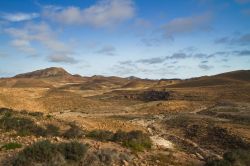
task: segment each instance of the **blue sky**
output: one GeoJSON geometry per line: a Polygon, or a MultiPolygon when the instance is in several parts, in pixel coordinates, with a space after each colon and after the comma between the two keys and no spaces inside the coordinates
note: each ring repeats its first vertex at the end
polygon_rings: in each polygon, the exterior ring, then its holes
{"type": "Polygon", "coordinates": [[[62,67],[74,74],[80,74],[84,76],[99,75],[111,76],[112,75],[126,77],[131,75],[140,77],[157,79],[162,78],[186,78],[204,75],[210,75],[235,70],[250,69],[250,0],[123,0],[13,0],[11,1],[0,1],[0,77],[6,77],[21,73],[53,66],[62,67]]]}

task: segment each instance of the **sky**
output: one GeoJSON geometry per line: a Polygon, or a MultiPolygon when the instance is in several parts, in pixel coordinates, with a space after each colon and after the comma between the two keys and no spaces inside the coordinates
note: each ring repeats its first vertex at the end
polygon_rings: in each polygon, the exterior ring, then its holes
{"type": "Polygon", "coordinates": [[[236,70],[250,70],[250,0],[21,0],[1,0],[0,5],[0,77],[9,77],[21,73],[49,67],[62,67],[71,73],[86,76],[98,75],[127,77],[134,76],[153,79],[168,78],[186,78],[210,75],[236,70]]]}

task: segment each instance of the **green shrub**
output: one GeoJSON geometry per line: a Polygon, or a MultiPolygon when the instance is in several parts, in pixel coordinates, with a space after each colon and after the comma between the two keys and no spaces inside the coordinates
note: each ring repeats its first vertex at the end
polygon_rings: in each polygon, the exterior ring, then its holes
{"type": "Polygon", "coordinates": [[[95,139],[99,141],[111,141],[113,137],[114,133],[113,135],[113,132],[104,130],[94,130],[90,132],[87,134],[87,138],[88,137],[95,139]]]}
{"type": "Polygon", "coordinates": [[[43,163],[50,163],[57,152],[57,148],[55,144],[52,144],[48,141],[42,141],[36,143],[31,146],[27,147],[22,151],[18,154],[13,164],[15,166],[26,166],[31,165],[32,162],[43,163]]]}
{"type": "Polygon", "coordinates": [[[121,131],[123,130],[118,130],[113,136],[112,140],[115,142],[124,142],[122,141],[129,139],[127,138],[128,136],[127,132],[121,131]]]}
{"type": "Polygon", "coordinates": [[[63,143],[58,145],[58,147],[60,151],[64,156],[66,160],[71,160],[77,162],[79,161],[83,158],[87,151],[87,146],[77,142],[72,142],[68,143],[63,143]]]}
{"type": "Polygon", "coordinates": [[[148,135],[144,133],[143,132],[138,130],[138,131],[125,132],[118,130],[114,135],[112,139],[113,141],[121,143],[123,146],[133,149],[131,150],[139,151],[143,151],[145,149],[150,149],[152,145],[152,143],[148,135]]]}
{"type": "Polygon", "coordinates": [[[127,132],[127,137],[124,138],[127,138],[123,140],[122,143],[123,145],[132,149],[136,151],[143,151],[145,149],[150,149],[152,145],[152,143],[148,135],[145,134],[141,131],[132,131],[128,133],[127,132]]]}
{"type": "Polygon", "coordinates": [[[0,108],[0,114],[7,113],[7,112],[12,113],[13,113],[13,110],[8,108],[0,108]]]}
{"type": "Polygon", "coordinates": [[[5,144],[0,148],[3,149],[8,150],[13,149],[20,148],[23,146],[21,144],[13,142],[5,144]]]}
{"type": "Polygon", "coordinates": [[[54,136],[58,136],[59,134],[59,127],[56,126],[51,124],[48,124],[46,127],[46,135],[54,136]]]}
{"type": "Polygon", "coordinates": [[[237,149],[229,152],[224,153],[223,158],[222,160],[214,159],[216,160],[211,160],[207,161],[206,166],[249,166],[250,164],[250,150],[237,149]]]}
{"type": "Polygon", "coordinates": [[[229,162],[225,160],[212,160],[208,162],[207,162],[205,166],[231,166],[233,165],[229,162]]]}
{"type": "Polygon", "coordinates": [[[76,125],[75,124],[71,124],[70,127],[71,128],[64,132],[63,135],[64,137],[69,139],[72,138],[77,138],[82,137],[84,133],[83,130],[76,125]]]}
{"type": "Polygon", "coordinates": [[[110,132],[112,131],[100,130],[93,130],[87,134],[87,137],[89,137],[99,141],[111,141],[119,143],[126,147],[130,148],[133,150],[138,151],[142,151],[145,149],[150,149],[152,145],[152,143],[148,135],[143,133],[144,132],[137,130],[139,131],[124,132],[120,130],[119,129],[116,133],[110,132]]]}
{"type": "Polygon", "coordinates": [[[52,144],[51,142],[47,141],[42,141],[34,144],[26,148],[18,154],[13,162],[13,166],[31,166],[36,164],[39,165],[67,165],[68,162],[72,163],[73,162],[78,163],[83,158],[87,151],[87,146],[83,144],[75,142],[66,143],[58,144],[52,144]]]}
{"type": "Polygon", "coordinates": [[[34,121],[28,118],[22,117],[4,116],[0,119],[0,128],[1,128],[7,131],[12,130],[18,131],[17,132],[17,134],[22,136],[29,135],[33,134],[41,136],[45,136],[46,134],[45,130],[41,127],[40,127],[34,123],[34,121]]]}
{"type": "Polygon", "coordinates": [[[27,114],[33,116],[38,117],[42,117],[43,115],[43,113],[41,112],[30,112],[27,114]]]}
{"type": "Polygon", "coordinates": [[[45,118],[51,119],[53,116],[49,114],[45,116],[47,117],[45,118]]]}

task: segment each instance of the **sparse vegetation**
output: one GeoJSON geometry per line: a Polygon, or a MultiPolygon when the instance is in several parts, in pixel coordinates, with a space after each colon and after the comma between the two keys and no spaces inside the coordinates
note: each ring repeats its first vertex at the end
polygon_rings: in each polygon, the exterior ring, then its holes
{"type": "Polygon", "coordinates": [[[142,131],[137,131],[125,132],[118,130],[114,135],[112,140],[116,142],[120,143],[124,146],[133,149],[131,150],[139,151],[143,151],[145,149],[150,149],[152,145],[151,141],[148,135],[143,133],[142,131]]]}
{"type": "Polygon", "coordinates": [[[63,155],[66,160],[70,160],[76,162],[80,161],[86,153],[87,149],[87,145],[82,144],[74,141],[75,142],[66,143],[62,143],[58,145],[58,148],[59,150],[63,155]]]}
{"type": "Polygon", "coordinates": [[[149,159],[148,159],[150,163],[152,163],[153,166],[155,163],[155,161],[159,161],[157,163],[157,166],[165,166],[167,165],[178,166],[182,164],[178,163],[178,161],[176,161],[172,153],[160,153],[156,155],[151,156],[149,159]]]}
{"type": "Polygon", "coordinates": [[[89,137],[95,139],[99,141],[111,141],[113,136],[113,132],[105,130],[92,130],[94,131],[90,131],[87,135],[87,137],[89,137]]]}
{"type": "Polygon", "coordinates": [[[88,137],[95,139],[99,141],[111,141],[119,143],[123,145],[124,146],[136,151],[142,151],[145,149],[150,149],[152,145],[152,143],[148,135],[139,130],[134,131],[126,132],[119,130],[115,133],[111,132],[112,131],[100,130],[93,130],[95,131],[91,131],[87,134],[87,138],[88,137]]]}
{"type": "Polygon", "coordinates": [[[36,78],[8,79],[4,84],[0,82],[0,86],[11,85],[0,88],[0,106],[8,108],[0,108],[0,165],[29,166],[81,166],[142,165],[148,166],[153,165],[161,166],[170,165],[176,166],[203,165],[206,161],[206,166],[249,166],[250,132],[249,122],[250,98],[250,87],[249,82],[237,81],[233,84],[226,84],[233,79],[226,79],[217,85],[218,79],[213,79],[207,82],[208,77],[177,81],[167,80],[159,85],[159,80],[135,79],[136,86],[131,85],[132,80],[125,78],[98,76],[81,78],[79,75],[76,82],[74,77],[56,77],[42,78],[35,83],[36,78]],[[137,81],[141,82],[138,87],[137,81]],[[223,159],[219,158],[224,154],[223,159]],[[178,88],[173,88],[176,84],[178,88]],[[148,131],[149,135],[143,131],[148,131]]]}
{"type": "Polygon", "coordinates": [[[42,117],[43,115],[43,113],[41,112],[29,112],[28,114],[32,116],[38,117],[42,117]]]}
{"type": "Polygon", "coordinates": [[[249,150],[235,149],[235,150],[228,152],[227,152],[223,155],[223,159],[222,160],[216,159],[212,159],[207,161],[206,166],[249,166],[250,164],[250,152],[249,150]]]}
{"type": "Polygon", "coordinates": [[[68,138],[68,139],[71,138],[79,138],[84,136],[84,131],[76,125],[74,124],[70,124],[70,128],[66,131],[63,133],[63,137],[68,138]]]}
{"type": "Polygon", "coordinates": [[[0,149],[10,150],[13,149],[21,148],[22,146],[23,145],[15,142],[11,142],[11,143],[4,144],[0,149]]]}
{"type": "Polygon", "coordinates": [[[87,149],[87,146],[83,144],[75,142],[66,143],[58,144],[54,144],[48,141],[42,141],[34,144],[26,148],[18,154],[13,163],[14,166],[31,166],[35,164],[48,165],[63,165],[69,162],[79,163],[86,153],[87,149]]]}
{"type": "Polygon", "coordinates": [[[51,124],[48,124],[46,127],[46,135],[54,136],[58,136],[60,134],[59,129],[60,131],[59,127],[56,126],[51,124]]]}
{"type": "Polygon", "coordinates": [[[0,120],[0,127],[3,129],[7,131],[11,130],[15,130],[17,133],[17,134],[22,136],[24,135],[28,135],[32,134],[36,135],[43,136],[46,134],[44,129],[35,124],[34,121],[29,118],[24,117],[20,117],[10,116],[9,113],[6,113],[0,120]],[[7,114],[9,115],[6,115],[7,114]]]}

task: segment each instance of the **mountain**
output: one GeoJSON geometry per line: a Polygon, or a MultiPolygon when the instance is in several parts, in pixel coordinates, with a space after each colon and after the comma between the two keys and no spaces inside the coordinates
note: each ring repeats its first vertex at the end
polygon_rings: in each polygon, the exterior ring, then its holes
{"type": "Polygon", "coordinates": [[[30,87],[35,88],[33,87],[45,88],[58,87],[66,84],[83,82],[87,79],[78,75],[72,75],[62,68],[56,67],[51,67],[44,69],[38,70],[31,72],[20,74],[10,78],[4,78],[0,79],[0,87],[9,87],[18,88],[22,87],[25,88],[30,87]]]}
{"type": "Polygon", "coordinates": [[[38,70],[31,72],[20,74],[19,74],[13,77],[16,78],[41,78],[58,77],[71,77],[72,75],[62,68],[54,67],[49,67],[51,68],[41,69],[43,70],[38,70]]]}
{"type": "Polygon", "coordinates": [[[248,84],[250,83],[250,70],[237,70],[239,71],[234,71],[211,76],[205,76],[183,80],[181,82],[171,85],[167,86],[170,87],[174,87],[178,88],[185,87],[197,87],[214,86],[229,85],[248,84]]]}

